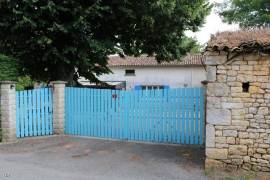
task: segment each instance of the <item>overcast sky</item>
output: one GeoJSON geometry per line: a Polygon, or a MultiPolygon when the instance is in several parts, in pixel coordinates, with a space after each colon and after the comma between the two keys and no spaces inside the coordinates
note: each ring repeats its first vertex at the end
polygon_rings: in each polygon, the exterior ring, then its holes
{"type": "MultiPolygon", "coordinates": [[[[210,38],[211,34],[214,34],[218,32],[230,30],[236,30],[239,28],[238,25],[230,25],[226,23],[223,23],[221,19],[218,14],[214,13],[214,8],[211,13],[206,19],[206,21],[203,27],[199,29],[201,30],[200,31],[195,33],[189,32],[185,33],[189,36],[192,37],[196,37],[198,41],[202,44],[205,44],[210,38]]],[[[225,1],[223,0],[210,0],[211,3],[217,2],[218,3],[225,1]]]]}

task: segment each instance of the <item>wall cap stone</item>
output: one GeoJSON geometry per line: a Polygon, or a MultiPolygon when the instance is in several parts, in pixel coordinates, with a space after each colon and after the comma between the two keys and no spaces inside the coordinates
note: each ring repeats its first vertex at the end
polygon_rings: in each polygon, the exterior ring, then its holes
{"type": "Polygon", "coordinates": [[[50,83],[55,84],[67,84],[69,82],[63,81],[53,81],[50,83]]]}

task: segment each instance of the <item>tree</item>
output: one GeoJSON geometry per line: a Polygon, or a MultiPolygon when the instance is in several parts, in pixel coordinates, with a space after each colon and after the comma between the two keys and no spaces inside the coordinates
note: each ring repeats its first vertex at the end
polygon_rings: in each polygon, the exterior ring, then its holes
{"type": "Polygon", "coordinates": [[[240,27],[244,28],[249,27],[263,27],[270,26],[270,1],[268,0],[227,0],[220,6],[220,10],[219,14],[223,17],[225,22],[232,23],[239,23],[240,27]]]}
{"type": "Polygon", "coordinates": [[[182,41],[182,47],[186,49],[190,49],[189,52],[190,53],[198,53],[202,52],[203,48],[203,46],[198,42],[196,38],[186,37],[184,37],[182,41]]]}
{"type": "Polygon", "coordinates": [[[10,80],[15,81],[20,74],[20,67],[18,61],[17,61],[14,59],[9,57],[2,54],[0,54],[0,81],[10,80]]]}
{"type": "Polygon", "coordinates": [[[211,8],[207,0],[142,0],[138,1],[130,0],[114,0],[112,1],[102,0],[7,0],[1,0],[0,5],[0,52],[10,55],[20,60],[20,64],[24,67],[24,73],[29,75],[34,79],[45,81],[58,80],[77,80],[78,76],[83,76],[93,81],[97,81],[96,76],[101,74],[110,72],[107,66],[107,59],[108,55],[117,53],[121,54],[134,55],[147,54],[156,56],[158,60],[172,60],[180,57],[191,49],[190,44],[183,45],[182,42],[185,38],[184,31],[189,30],[196,31],[202,24],[206,15],[208,15],[211,8]]]}

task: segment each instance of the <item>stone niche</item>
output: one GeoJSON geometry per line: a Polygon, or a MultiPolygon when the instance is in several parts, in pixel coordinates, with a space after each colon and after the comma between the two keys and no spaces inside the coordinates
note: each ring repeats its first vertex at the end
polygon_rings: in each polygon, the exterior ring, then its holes
{"type": "Polygon", "coordinates": [[[240,168],[248,170],[261,171],[270,172],[270,83],[270,55],[260,55],[254,54],[246,55],[242,55],[228,61],[226,55],[220,55],[208,53],[206,60],[208,84],[207,85],[207,101],[206,136],[206,167],[221,167],[233,170],[240,168]]]}

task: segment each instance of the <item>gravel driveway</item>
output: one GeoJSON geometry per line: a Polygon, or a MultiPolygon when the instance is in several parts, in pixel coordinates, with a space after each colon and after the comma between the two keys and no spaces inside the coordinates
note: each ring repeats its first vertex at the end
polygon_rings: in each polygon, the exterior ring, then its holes
{"type": "Polygon", "coordinates": [[[0,144],[0,179],[15,180],[21,179],[34,180],[87,180],[144,180],[198,180],[205,179],[203,167],[204,159],[204,152],[203,148],[195,147],[172,146],[126,142],[112,141],[97,139],[62,136],[50,136],[52,137],[32,138],[24,139],[15,144],[0,144]]]}

